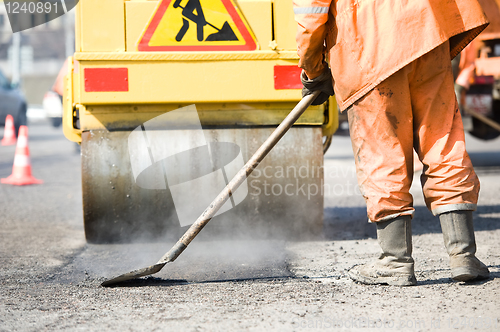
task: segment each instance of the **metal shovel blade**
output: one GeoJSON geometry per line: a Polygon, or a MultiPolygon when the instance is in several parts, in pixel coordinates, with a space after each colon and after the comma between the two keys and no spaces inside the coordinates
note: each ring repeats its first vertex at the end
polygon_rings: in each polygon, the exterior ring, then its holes
{"type": "Polygon", "coordinates": [[[145,268],[139,269],[123,274],[112,279],[107,280],[102,283],[101,286],[108,287],[116,284],[120,282],[130,280],[149,275],[154,274],[160,271],[166,264],[166,263],[158,263],[145,268]]]}

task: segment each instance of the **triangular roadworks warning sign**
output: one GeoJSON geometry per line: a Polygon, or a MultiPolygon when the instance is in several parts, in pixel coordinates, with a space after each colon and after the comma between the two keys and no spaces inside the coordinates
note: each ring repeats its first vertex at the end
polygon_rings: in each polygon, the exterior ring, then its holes
{"type": "Polygon", "coordinates": [[[235,4],[233,0],[161,0],[158,5],[139,41],[138,46],[138,51],[244,51],[255,50],[257,46],[255,38],[248,24],[235,4]]]}

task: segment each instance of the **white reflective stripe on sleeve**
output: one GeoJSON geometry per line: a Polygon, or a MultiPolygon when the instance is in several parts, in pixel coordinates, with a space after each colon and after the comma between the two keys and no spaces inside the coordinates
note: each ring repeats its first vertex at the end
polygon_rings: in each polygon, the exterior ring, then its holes
{"type": "Polygon", "coordinates": [[[294,14],[327,14],[329,10],[329,7],[298,7],[294,8],[294,14]]]}

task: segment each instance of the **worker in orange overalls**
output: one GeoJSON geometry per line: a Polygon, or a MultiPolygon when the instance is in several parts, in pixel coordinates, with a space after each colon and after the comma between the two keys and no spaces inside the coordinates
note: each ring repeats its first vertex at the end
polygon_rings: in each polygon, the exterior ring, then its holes
{"type": "Polygon", "coordinates": [[[297,38],[299,65],[302,69],[303,96],[318,90],[322,91],[313,104],[323,103],[333,92],[331,79],[340,110],[347,112],[359,186],[366,201],[369,221],[376,223],[378,241],[383,253],[374,263],[354,266],[349,272],[350,278],[366,284],[415,285],[414,262],[412,257],[411,220],[414,212],[412,196],[409,192],[413,176],[413,147],[424,166],[421,181],[427,207],[440,219],[445,243],[450,259],[451,272],[454,279],[463,281],[489,277],[488,268],[475,257],[476,248],[472,218],[478,200],[479,182],[465,148],[463,127],[455,96],[451,60],[488,25],[480,5],[474,0],[452,0],[448,1],[428,0],[411,1],[391,0],[294,0],[294,11],[298,27],[297,38]]]}

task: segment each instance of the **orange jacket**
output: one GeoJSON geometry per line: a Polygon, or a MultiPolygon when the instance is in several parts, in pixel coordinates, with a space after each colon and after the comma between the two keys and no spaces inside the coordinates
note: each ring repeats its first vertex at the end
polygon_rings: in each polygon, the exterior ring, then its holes
{"type": "Polygon", "coordinates": [[[335,84],[336,99],[342,111],[395,72],[450,39],[451,58],[454,57],[488,25],[487,20],[479,3],[475,0],[294,0],[294,12],[298,27],[297,38],[298,54],[300,58],[299,67],[303,68],[309,78],[316,78],[323,69],[323,54],[327,54],[335,84]]]}

